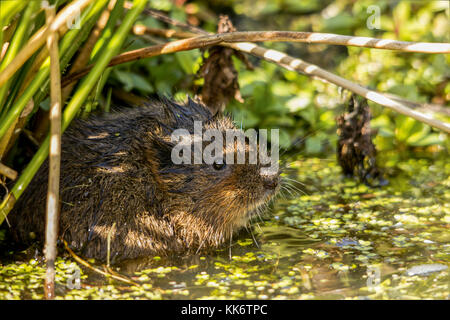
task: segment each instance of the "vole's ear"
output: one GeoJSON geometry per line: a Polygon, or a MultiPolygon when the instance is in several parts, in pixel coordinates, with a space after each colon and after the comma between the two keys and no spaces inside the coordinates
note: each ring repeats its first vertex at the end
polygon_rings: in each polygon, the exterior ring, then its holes
{"type": "Polygon", "coordinates": [[[165,140],[165,139],[157,136],[153,136],[149,145],[148,144],[145,151],[145,156],[149,164],[153,169],[157,171],[171,164],[172,162],[171,158],[172,148],[174,147],[173,143],[169,140],[165,140]]]}
{"type": "Polygon", "coordinates": [[[172,164],[171,155],[174,144],[169,140],[163,139],[165,138],[161,138],[157,137],[159,138],[154,139],[152,147],[154,151],[154,155],[155,155],[159,163],[159,167],[163,167],[172,164]]]}

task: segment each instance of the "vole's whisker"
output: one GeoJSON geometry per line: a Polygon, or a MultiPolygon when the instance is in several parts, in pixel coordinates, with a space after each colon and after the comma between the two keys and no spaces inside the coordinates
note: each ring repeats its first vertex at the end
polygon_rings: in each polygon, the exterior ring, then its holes
{"type": "Polygon", "coordinates": [[[209,237],[210,233],[211,233],[212,229],[210,228],[207,233],[204,237],[204,238],[197,249],[195,254],[198,254],[200,251],[203,245],[209,237]]]}
{"type": "Polygon", "coordinates": [[[303,183],[295,179],[290,178],[285,176],[284,177],[283,175],[282,180],[286,180],[294,182],[300,184],[305,187],[307,186],[303,183]]]}
{"type": "Polygon", "coordinates": [[[259,224],[256,222],[255,222],[257,227],[258,227],[260,233],[263,234],[263,231],[259,224]]]}
{"type": "Polygon", "coordinates": [[[285,191],[283,187],[282,188],[281,186],[280,191],[276,196],[276,197],[280,197],[284,200],[288,200],[285,194],[284,195],[284,191],[285,191]]]}
{"type": "Polygon", "coordinates": [[[286,181],[284,182],[284,186],[290,188],[292,190],[296,190],[294,191],[300,192],[305,195],[308,195],[305,190],[302,189],[304,188],[297,186],[296,186],[290,182],[286,181]]]}
{"type": "MultiPolygon", "coordinates": [[[[254,236],[252,230],[251,220],[249,220],[248,223],[249,226],[245,225],[246,230],[249,231],[256,246],[259,248],[259,245],[254,236]]],[[[247,211],[249,210],[248,208],[249,202],[248,198],[247,200],[247,211]]]]}
{"type": "MultiPolygon", "coordinates": [[[[306,184],[298,180],[294,179],[284,176],[282,177],[281,178],[282,182],[283,182],[287,183],[288,181],[297,183],[301,185],[306,188],[308,187],[312,187],[316,190],[320,192],[322,192],[322,190],[316,186],[315,186],[311,184],[307,186],[306,184]]],[[[288,183],[291,185],[292,185],[292,183],[288,183]]],[[[302,188],[302,190],[306,192],[306,190],[303,190],[302,188]]]]}
{"type": "Polygon", "coordinates": [[[246,230],[250,233],[255,244],[257,248],[260,248],[258,243],[255,237],[254,238],[254,234],[253,234],[251,226],[250,227],[249,229],[247,226],[245,226],[246,230]]]}
{"type": "Polygon", "coordinates": [[[254,211],[259,220],[263,223],[264,223],[264,222],[261,216],[261,207],[256,207],[258,208],[254,209],[254,211]]]}
{"type": "Polygon", "coordinates": [[[291,184],[288,184],[290,188],[291,187],[294,191],[295,190],[298,192],[302,193],[304,195],[309,195],[309,193],[301,188],[302,187],[298,187],[291,184]]]}
{"type": "Polygon", "coordinates": [[[281,171],[286,174],[289,173],[296,173],[297,171],[297,169],[293,168],[280,168],[281,171]]]}
{"type": "Polygon", "coordinates": [[[295,186],[287,181],[284,182],[283,186],[286,190],[290,190],[296,192],[297,194],[301,193],[305,195],[308,195],[305,191],[300,188],[295,186]]]}
{"type": "Polygon", "coordinates": [[[292,191],[288,189],[286,185],[282,185],[284,186],[281,186],[282,190],[283,190],[289,193],[292,198],[293,198],[295,197],[292,192],[292,191]]]}
{"type": "Polygon", "coordinates": [[[288,200],[294,198],[294,197],[291,191],[289,190],[285,187],[282,188],[283,194],[283,196],[284,200],[288,200]]]}
{"type": "Polygon", "coordinates": [[[230,237],[229,252],[229,258],[231,261],[232,257],[232,238],[233,234],[232,231],[230,237]]]}

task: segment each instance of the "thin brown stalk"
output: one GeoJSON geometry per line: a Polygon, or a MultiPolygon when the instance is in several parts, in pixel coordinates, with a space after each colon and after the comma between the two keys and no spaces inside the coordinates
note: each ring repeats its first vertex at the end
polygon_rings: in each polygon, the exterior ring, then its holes
{"type": "MultiPolygon", "coordinates": [[[[220,37],[215,36],[213,37],[205,36],[207,37],[198,37],[174,41],[169,43],[152,46],[123,53],[113,58],[108,65],[109,67],[128,62],[150,57],[171,53],[190,50],[219,44],[221,41],[220,37]]],[[[88,73],[94,66],[90,65],[73,74],[63,78],[62,85],[64,87],[74,81],[78,80],[88,73]]]]}
{"type": "MultiPolygon", "coordinates": [[[[137,26],[132,30],[138,35],[144,34],[149,35],[154,35],[167,38],[186,38],[193,37],[196,35],[209,35],[213,34],[198,28],[176,20],[169,17],[164,14],[152,9],[146,9],[145,13],[159,20],[174,26],[175,26],[189,30],[192,32],[185,32],[172,29],[162,29],[150,28],[140,25],[137,26]]],[[[444,106],[433,104],[423,104],[408,100],[401,97],[386,93],[382,93],[387,97],[404,104],[411,108],[426,112],[430,111],[447,115],[449,115],[449,111],[444,106]]],[[[124,6],[128,8],[131,4],[127,1],[124,6]]],[[[322,79],[318,76],[313,76],[316,78],[327,81],[326,79],[322,79]]],[[[253,55],[263,58],[265,56],[259,56],[253,52],[253,55]]],[[[275,61],[272,61],[283,67],[286,67],[275,61]]],[[[220,44],[224,46],[230,46],[230,44],[220,44]]],[[[311,65],[320,69],[319,67],[312,64],[311,65]]]]}
{"type": "MultiPolygon", "coordinates": [[[[44,290],[46,299],[54,299],[55,295],[54,290],[55,272],[56,246],[58,230],[59,200],[60,167],[61,153],[61,89],[58,41],[58,29],[52,29],[47,40],[47,45],[50,55],[50,91],[51,95],[50,118],[50,132],[51,138],[50,142],[49,163],[49,175],[47,199],[46,222],[46,241],[45,245],[46,267],[46,273],[44,290]]],[[[56,10],[55,6],[47,6],[46,11],[46,22],[48,26],[55,20],[56,10]]]]}
{"type": "Polygon", "coordinates": [[[74,18],[77,13],[84,9],[87,5],[94,0],[77,0],[68,5],[58,13],[51,25],[47,25],[38,30],[10,63],[0,74],[0,86],[1,86],[12,77],[19,68],[41,47],[45,44],[46,40],[52,32],[61,30],[62,33],[68,30],[67,22],[74,18]]]}
{"type": "MultiPolygon", "coordinates": [[[[444,43],[410,42],[366,37],[350,36],[328,33],[306,32],[284,31],[246,31],[244,32],[233,32],[227,33],[224,42],[248,42],[277,41],[286,41],[322,44],[340,45],[392,50],[407,52],[438,53],[450,53],[450,43],[444,43]]],[[[172,25],[187,29],[197,34],[207,35],[209,33],[203,30],[170,18],[164,14],[151,9],[146,9],[145,13],[152,16],[157,19],[172,25]]],[[[130,8],[132,4],[127,1],[124,5],[125,8],[130,8]]]]}
{"type": "Polygon", "coordinates": [[[83,259],[81,258],[72,251],[65,240],[63,240],[63,241],[65,248],[73,258],[77,262],[93,271],[102,275],[108,278],[109,277],[132,285],[139,286],[139,284],[122,276],[106,272],[99,269],[93,266],[83,259]]]}
{"type": "Polygon", "coordinates": [[[399,100],[395,100],[388,97],[381,93],[366,88],[314,65],[304,61],[298,58],[294,58],[283,53],[275,50],[259,47],[252,43],[238,43],[226,45],[235,49],[246,52],[277,64],[287,69],[318,78],[344,88],[378,104],[386,107],[392,110],[412,118],[448,133],[450,133],[450,124],[436,119],[431,116],[418,111],[411,109],[399,100]]]}
{"type": "MultiPolygon", "coordinates": [[[[112,66],[130,61],[146,58],[158,55],[194,49],[218,44],[233,47],[231,44],[250,41],[254,42],[271,41],[280,41],[314,43],[346,45],[357,46],[371,48],[386,49],[413,52],[442,53],[450,53],[450,44],[442,43],[424,43],[397,41],[372,38],[356,37],[345,36],[330,34],[321,34],[306,32],[274,31],[264,31],[262,32],[255,31],[251,32],[233,32],[227,33],[206,35],[175,41],[168,43],[127,52],[113,58],[108,66],[112,66]]],[[[150,29],[143,26],[137,26],[132,30],[137,34],[148,34],[154,32],[159,32],[159,36],[172,37],[176,35],[182,38],[191,35],[191,33],[174,32],[170,29],[165,32],[160,29],[150,29]]],[[[63,87],[87,74],[92,67],[91,65],[86,68],[63,80],[63,87]]]]}
{"type": "Polygon", "coordinates": [[[18,174],[17,173],[16,171],[12,169],[1,163],[0,164],[0,175],[2,175],[12,180],[14,180],[16,179],[18,174]]]}
{"type": "Polygon", "coordinates": [[[404,52],[431,53],[435,54],[444,53],[450,53],[450,43],[438,43],[416,42],[412,42],[373,38],[367,37],[359,37],[325,33],[304,32],[284,31],[251,31],[247,32],[237,32],[227,33],[223,35],[223,42],[231,43],[232,42],[252,42],[279,41],[300,42],[310,44],[319,44],[338,45],[390,50],[394,50],[404,52]]]}
{"type": "MultiPolygon", "coordinates": [[[[243,32],[233,32],[220,34],[221,40],[226,43],[245,42],[264,42],[268,41],[275,42],[300,42],[310,44],[323,44],[334,45],[353,46],[378,49],[393,50],[404,52],[429,53],[439,54],[440,53],[450,53],[450,43],[440,43],[412,42],[373,38],[367,37],[357,37],[334,34],[306,32],[282,31],[247,31],[243,32]]],[[[191,33],[177,32],[172,32],[172,30],[166,30],[166,32],[159,35],[166,37],[172,37],[176,33],[179,37],[184,38],[191,33]]],[[[135,28],[138,34],[143,32],[143,28],[139,26],[135,28]]],[[[152,29],[148,28],[146,32],[151,33],[152,29]]],[[[154,29],[155,32],[161,32],[161,29],[154,29]]]]}
{"type": "Polygon", "coordinates": [[[420,103],[408,100],[394,94],[388,93],[382,93],[387,97],[405,104],[409,107],[413,109],[416,109],[422,112],[430,112],[439,113],[443,115],[450,116],[450,108],[449,108],[444,105],[433,103],[420,103]]]}
{"type": "MultiPolygon", "coordinates": [[[[147,9],[143,12],[159,20],[174,26],[189,30],[191,32],[185,32],[172,29],[164,29],[150,28],[140,25],[135,26],[133,32],[137,35],[153,35],[168,38],[189,38],[198,35],[209,35],[213,34],[202,29],[179,21],[171,18],[162,13],[152,9],[147,9]]],[[[387,97],[405,104],[411,108],[414,108],[426,112],[430,111],[447,115],[450,115],[450,111],[444,106],[436,104],[431,104],[427,103],[423,104],[408,100],[392,94],[386,93],[382,93],[387,97]]],[[[123,7],[127,8],[131,7],[131,3],[127,1],[123,7]]],[[[229,46],[229,44],[220,44],[225,46],[229,46]]]]}
{"type": "Polygon", "coordinates": [[[40,144],[38,140],[34,137],[33,132],[27,129],[23,129],[22,131],[31,143],[37,148],[39,148],[40,144]]]}
{"type": "Polygon", "coordinates": [[[133,33],[137,35],[151,35],[158,36],[166,38],[186,38],[195,37],[199,35],[195,33],[179,31],[171,29],[165,29],[151,28],[143,26],[138,24],[133,27],[133,33]]]}

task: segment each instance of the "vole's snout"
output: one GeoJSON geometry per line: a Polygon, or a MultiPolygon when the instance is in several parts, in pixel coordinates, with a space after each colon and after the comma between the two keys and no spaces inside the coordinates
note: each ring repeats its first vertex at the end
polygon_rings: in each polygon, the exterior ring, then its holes
{"type": "Polygon", "coordinates": [[[273,173],[275,174],[263,174],[261,175],[263,183],[264,188],[271,190],[275,190],[279,183],[279,174],[277,173],[273,173]]]}

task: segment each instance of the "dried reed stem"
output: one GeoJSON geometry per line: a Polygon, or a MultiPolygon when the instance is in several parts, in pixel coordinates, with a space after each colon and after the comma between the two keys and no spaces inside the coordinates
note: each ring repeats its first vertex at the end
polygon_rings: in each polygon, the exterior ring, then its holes
{"type": "Polygon", "coordinates": [[[66,250],[67,250],[74,260],[86,267],[97,273],[101,274],[106,277],[110,277],[116,280],[118,280],[132,285],[139,286],[139,284],[122,276],[106,272],[94,267],[86,261],[81,258],[74,253],[69,247],[66,241],[64,239],[63,241],[64,245],[66,250]]]}
{"type": "Polygon", "coordinates": [[[406,104],[401,102],[399,99],[395,100],[388,97],[378,92],[371,90],[332,73],[317,66],[304,61],[298,58],[294,58],[276,50],[269,50],[258,46],[252,43],[239,43],[226,45],[237,50],[243,51],[264,59],[268,61],[274,62],[289,70],[296,71],[307,75],[316,77],[344,88],[378,104],[386,107],[392,110],[412,118],[448,133],[450,133],[450,124],[436,119],[431,116],[409,108],[406,104]]]}
{"type": "Polygon", "coordinates": [[[2,175],[12,180],[15,180],[17,177],[17,172],[14,170],[1,163],[0,164],[0,175],[2,175]]]}
{"type": "MultiPolygon", "coordinates": [[[[50,91],[51,95],[50,118],[50,132],[49,175],[47,199],[46,222],[46,241],[45,246],[46,268],[46,273],[44,290],[46,299],[54,299],[55,263],[57,252],[56,246],[58,230],[59,202],[60,165],[61,155],[61,86],[58,41],[59,37],[57,29],[50,28],[51,31],[47,39],[47,45],[50,55],[50,91]]],[[[51,25],[55,18],[56,10],[55,6],[47,6],[45,10],[46,14],[47,25],[51,25]]]]}

